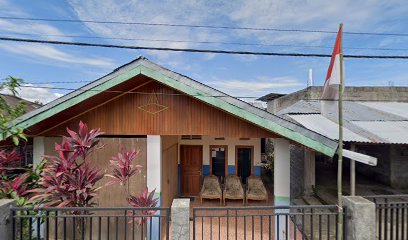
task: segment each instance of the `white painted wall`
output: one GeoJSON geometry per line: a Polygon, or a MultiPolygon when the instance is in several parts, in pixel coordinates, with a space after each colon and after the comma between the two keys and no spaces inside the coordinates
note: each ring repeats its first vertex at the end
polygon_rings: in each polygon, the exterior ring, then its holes
{"type": "Polygon", "coordinates": [[[43,159],[45,149],[44,146],[44,140],[45,138],[41,136],[39,136],[33,138],[33,165],[34,167],[42,161],[43,159]]]}
{"type": "Polygon", "coordinates": [[[161,155],[162,151],[161,146],[161,139],[160,135],[148,135],[147,138],[147,186],[150,192],[151,191],[155,188],[157,193],[161,192],[161,155]]]}
{"type": "MultiPolygon", "coordinates": [[[[290,205],[290,148],[289,141],[285,139],[281,138],[273,138],[274,150],[274,206],[285,206],[290,205]]],[[[278,222],[277,219],[280,215],[275,215],[275,229],[280,232],[277,235],[275,232],[275,240],[284,240],[285,233],[291,232],[292,225],[286,226],[285,221],[278,222]]],[[[290,211],[287,209],[277,209],[276,212],[283,213],[287,213],[290,211]]]]}
{"type": "Polygon", "coordinates": [[[290,148],[289,143],[286,139],[280,138],[273,139],[274,147],[274,194],[275,198],[286,199],[284,200],[289,200],[290,194],[290,148]]]}
{"type": "Polygon", "coordinates": [[[180,135],[179,140],[179,145],[203,145],[203,165],[210,165],[210,158],[209,153],[210,155],[209,145],[228,145],[228,165],[235,165],[235,147],[239,145],[246,146],[254,146],[254,166],[260,165],[261,159],[261,138],[251,138],[248,140],[241,140],[238,138],[225,138],[225,140],[217,140],[213,137],[206,136],[202,136],[202,140],[182,140],[180,135]]]}

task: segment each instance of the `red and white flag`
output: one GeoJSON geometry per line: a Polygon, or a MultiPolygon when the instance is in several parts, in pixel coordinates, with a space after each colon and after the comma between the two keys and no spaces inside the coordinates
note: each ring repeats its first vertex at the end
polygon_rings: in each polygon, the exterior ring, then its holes
{"type": "MultiPolygon", "coordinates": [[[[342,25],[340,25],[333,51],[323,90],[320,103],[321,107],[321,113],[324,115],[336,115],[338,111],[337,112],[338,104],[338,100],[340,92],[339,88],[341,79],[341,68],[343,71],[343,80],[344,78],[344,65],[340,56],[342,52],[341,46],[342,38],[342,25]]],[[[344,81],[343,84],[344,87],[344,81]]],[[[343,91],[343,89],[340,90],[343,91]]]]}
{"type": "MultiPolygon", "coordinates": [[[[337,100],[339,95],[339,89],[341,74],[340,75],[341,69],[341,64],[343,64],[341,61],[340,54],[342,50],[341,48],[342,34],[342,25],[341,25],[338,32],[331,59],[324,86],[323,92],[321,98],[321,100],[337,100]]],[[[343,80],[344,78],[344,66],[343,68],[343,80]]]]}

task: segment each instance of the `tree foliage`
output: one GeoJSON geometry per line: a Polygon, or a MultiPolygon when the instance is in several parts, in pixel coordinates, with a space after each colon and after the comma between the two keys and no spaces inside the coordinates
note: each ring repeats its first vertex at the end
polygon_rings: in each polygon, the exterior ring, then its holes
{"type": "MultiPolygon", "coordinates": [[[[20,101],[17,105],[13,106],[7,103],[5,97],[0,95],[0,130],[3,136],[10,136],[16,146],[19,144],[19,140],[22,139],[27,140],[25,134],[23,133],[23,129],[15,127],[11,122],[22,115],[26,112],[26,102],[20,101]]],[[[8,93],[14,96],[18,96],[18,91],[20,87],[24,82],[24,80],[20,78],[16,78],[10,76],[4,79],[4,81],[0,83],[0,91],[8,93]]]]}

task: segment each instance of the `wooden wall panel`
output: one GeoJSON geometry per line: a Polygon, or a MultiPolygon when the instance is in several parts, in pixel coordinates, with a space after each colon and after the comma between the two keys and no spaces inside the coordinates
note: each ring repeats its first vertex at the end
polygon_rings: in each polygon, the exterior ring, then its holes
{"type": "MultiPolygon", "coordinates": [[[[201,135],[227,137],[273,137],[272,133],[240,118],[231,115],[223,111],[201,102],[165,86],[154,81],[136,90],[148,94],[130,93],[102,105],[95,109],[75,117],[67,118],[66,121],[61,121],[54,127],[48,129],[43,129],[39,135],[45,135],[52,136],[59,135],[65,132],[65,127],[76,128],[79,121],[81,120],[87,123],[91,128],[100,127],[106,134],[119,135],[201,135]],[[154,114],[149,113],[140,109],[139,107],[148,104],[149,100],[153,98],[150,103],[156,103],[154,96],[157,96],[157,103],[168,107],[164,111],[154,114]],[[152,95],[153,91],[157,94],[152,95]]],[[[47,125],[48,127],[56,125],[55,123],[47,125]]],[[[48,120],[52,123],[52,118],[48,120]]]]}
{"type": "Polygon", "coordinates": [[[161,183],[162,195],[161,200],[162,198],[162,207],[168,207],[171,205],[173,198],[177,197],[178,191],[178,136],[162,136],[162,165],[161,163],[162,170],[162,179],[161,183]]]}
{"type": "MultiPolygon", "coordinates": [[[[105,186],[107,182],[111,180],[111,178],[105,177],[98,182],[97,186],[102,188],[98,191],[98,195],[95,201],[98,207],[128,207],[129,205],[127,201],[127,193],[134,195],[139,195],[145,188],[147,184],[146,181],[146,162],[147,158],[146,151],[146,145],[147,143],[145,138],[100,138],[101,144],[105,144],[104,148],[97,150],[90,154],[89,159],[92,163],[92,165],[100,169],[103,173],[112,171],[109,162],[112,156],[116,156],[121,145],[128,150],[132,148],[140,149],[141,151],[139,155],[133,164],[137,164],[142,165],[142,173],[138,173],[131,177],[128,186],[113,185],[109,186],[105,186]]],[[[47,137],[45,140],[45,155],[55,155],[54,144],[61,141],[61,137],[47,137]]],[[[121,218],[118,223],[119,227],[119,239],[124,239],[124,227],[126,223],[128,227],[133,225],[125,222],[125,219],[121,218]]],[[[98,214],[104,215],[124,214],[120,211],[114,212],[110,211],[108,212],[98,212],[98,214]]],[[[68,229],[67,230],[68,234],[67,239],[72,239],[71,230],[72,223],[68,222],[68,229]]],[[[141,238],[140,234],[141,230],[136,224],[135,235],[137,239],[141,238]]],[[[113,217],[110,220],[110,227],[114,230],[116,222],[113,217]]],[[[62,236],[62,230],[63,228],[62,221],[59,221],[59,236],[62,236]]],[[[93,232],[95,236],[98,234],[97,224],[93,224],[93,232]]],[[[101,232],[103,239],[107,238],[107,232],[105,227],[101,232]]],[[[110,231],[110,238],[115,239],[115,231],[110,231]]],[[[102,222],[103,226],[107,226],[107,219],[103,217],[102,222]]],[[[131,233],[129,230],[127,234],[127,239],[131,239],[131,233]]],[[[55,229],[51,228],[50,230],[52,237],[55,229]]],[[[88,226],[85,231],[88,237],[89,232],[88,226]]],[[[54,226],[54,223],[50,223],[50,226],[54,226]]],[[[94,219],[96,223],[98,221],[94,219]]]]}
{"type": "MultiPolygon", "coordinates": [[[[131,195],[140,194],[142,190],[146,187],[146,161],[147,157],[146,150],[147,143],[145,138],[100,138],[100,143],[105,145],[105,147],[95,151],[89,155],[89,160],[93,163],[91,164],[104,172],[110,172],[111,168],[109,165],[109,161],[112,157],[117,155],[120,146],[126,147],[124,148],[128,150],[132,148],[140,149],[141,151],[138,157],[133,164],[138,164],[143,166],[141,174],[136,174],[132,176],[129,182],[129,190],[131,195]]],[[[125,187],[118,186],[104,187],[107,182],[112,179],[105,177],[99,181],[98,186],[104,186],[98,193],[97,205],[102,207],[123,206],[128,206],[125,195],[125,187]]],[[[56,155],[54,146],[56,142],[60,142],[62,137],[45,137],[44,150],[45,155],[56,155]]]]}

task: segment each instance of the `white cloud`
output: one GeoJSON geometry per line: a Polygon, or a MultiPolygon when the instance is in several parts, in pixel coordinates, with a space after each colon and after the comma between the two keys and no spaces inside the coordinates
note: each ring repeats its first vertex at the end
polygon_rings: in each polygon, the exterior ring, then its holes
{"type": "MultiPolygon", "coordinates": [[[[110,21],[134,22],[169,23],[196,24],[201,24],[208,21],[215,20],[215,15],[210,15],[211,9],[205,1],[185,1],[171,0],[159,2],[155,1],[121,1],[109,0],[101,1],[91,0],[87,1],[73,0],[68,1],[80,20],[91,19],[99,20],[104,19],[108,16],[110,21]]],[[[224,36],[222,31],[216,32],[201,28],[177,28],[162,26],[122,25],[83,23],[90,29],[97,34],[108,37],[137,38],[147,39],[201,41],[219,41],[226,40],[228,36],[224,36]]],[[[186,48],[194,46],[202,46],[195,44],[187,42],[163,42],[137,41],[133,42],[127,41],[116,41],[120,43],[157,47],[186,48]]],[[[168,60],[181,53],[158,51],[144,51],[163,60],[168,60]]]]}
{"type": "Polygon", "coordinates": [[[303,85],[305,85],[297,80],[297,79],[289,77],[272,77],[261,76],[254,78],[256,79],[251,81],[241,80],[219,80],[208,82],[206,83],[223,92],[227,93],[233,96],[246,97],[244,96],[259,97],[264,94],[272,92],[283,92],[289,89],[295,88],[303,85]]]}
{"type": "Polygon", "coordinates": [[[27,14],[23,11],[21,9],[17,8],[7,0],[0,0],[0,13],[1,15],[10,16],[27,16],[27,14]]]}
{"type": "MultiPolygon", "coordinates": [[[[249,1],[245,0],[228,1],[172,0],[158,2],[134,0],[124,1],[107,0],[103,1],[93,0],[84,1],[78,0],[69,0],[70,4],[76,13],[79,19],[88,19],[101,20],[108,16],[111,21],[163,23],[171,23],[201,25],[230,25],[240,27],[271,28],[300,29],[322,29],[336,31],[340,22],[345,23],[345,30],[353,31],[386,29],[386,21],[393,17],[407,12],[408,6],[401,0],[379,1],[353,0],[334,1],[320,0],[307,1],[301,0],[278,0],[274,1],[266,0],[249,1]]],[[[93,31],[103,36],[132,37],[152,39],[179,39],[191,41],[240,41],[270,43],[289,43],[319,44],[326,39],[333,39],[334,35],[318,33],[290,32],[246,31],[219,29],[191,28],[175,28],[163,26],[117,25],[84,23],[93,31]]],[[[203,45],[190,43],[142,42],[143,45],[152,46],[162,46],[182,48],[203,45]]],[[[176,55],[178,53],[160,52],[155,52],[152,54],[166,58],[176,55]]]]}
{"type": "Polygon", "coordinates": [[[0,48],[7,51],[18,54],[23,55],[30,58],[37,58],[68,63],[76,64],[89,65],[99,67],[112,67],[115,65],[111,59],[96,57],[84,57],[71,54],[67,52],[62,51],[52,46],[44,45],[26,44],[22,43],[16,44],[10,43],[6,44],[4,43],[0,43],[0,48]]]}
{"type": "MultiPolygon", "coordinates": [[[[56,60],[57,62],[78,64],[89,65],[99,67],[107,67],[111,68],[115,65],[112,60],[107,58],[93,57],[85,57],[78,53],[61,50],[61,48],[47,45],[34,44],[20,43],[4,42],[0,44],[0,48],[9,52],[19,54],[27,57],[31,59],[34,58],[37,60],[55,61],[53,63],[54,65],[56,60]]],[[[71,41],[72,37],[60,37],[66,34],[58,28],[48,24],[30,21],[15,21],[0,19],[0,31],[7,36],[11,35],[15,37],[32,38],[37,38],[51,40],[56,40],[71,41]],[[35,37],[31,36],[30,34],[39,35],[35,37]]],[[[28,14],[11,2],[4,0],[0,0],[0,9],[13,9],[12,13],[7,13],[8,17],[13,15],[23,17],[23,16],[30,17],[28,14]]]]}
{"type": "MultiPolygon", "coordinates": [[[[31,84],[25,84],[24,86],[20,88],[18,92],[20,97],[29,101],[33,102],[37,101],[41,103],[45,104],[54,100],[64,95],[64,94],[53,92],[51,92],[51,90],[47,88],[43,88],[31,87],[29,86],[35,86],[31,84]]],[[[48,87],[52,87],[52,85],[43,85],[41,86],[48,87]]],[[[8,93],[10,92],[4,91],[2,92],[4,93],[8,93]]]]}
{"type": "Polygon", "coordinates": [[[7,20],[0,19],[0,29],[4,34],[11,35],[16,35],[19,37],[31,38],[30,34],[41,36],[41,38],[52,40],[61,40],[68,41],[73,40],[69,37],[59,37],[65,34],[59,30],[59,29],[50,25],[34,22],[29,22],[14,21],[14,22],[7,20]]]}

